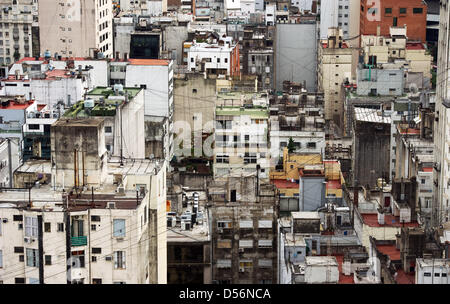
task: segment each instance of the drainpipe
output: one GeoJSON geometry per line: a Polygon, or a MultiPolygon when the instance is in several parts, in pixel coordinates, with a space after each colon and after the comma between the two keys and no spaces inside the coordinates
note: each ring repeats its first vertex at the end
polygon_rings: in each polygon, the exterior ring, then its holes
{"type": "Polygon", "coordinates": [[[38,247],[39,267],[39,282],[40,284],[44,284],[44,273],[43,254],[43,228],[42,230],[43,222],[42,215],[38,215],[37,217],[38,221],[38,247]]]}

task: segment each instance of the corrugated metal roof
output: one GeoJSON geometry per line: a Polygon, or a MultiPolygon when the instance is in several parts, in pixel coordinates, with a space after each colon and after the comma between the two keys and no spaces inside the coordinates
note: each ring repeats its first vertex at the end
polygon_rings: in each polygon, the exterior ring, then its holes
{"type": "Polygon", "coordinates": [[[355,114],[355,118],[357,121],[361,121],[378,123],[382,123],[391,124],[392,120],[391,121],[391,117],[386,115],[383,118],[381,111],[373,109],[367,108],[363,108],[355,107],[354,110],[355,114]]]}

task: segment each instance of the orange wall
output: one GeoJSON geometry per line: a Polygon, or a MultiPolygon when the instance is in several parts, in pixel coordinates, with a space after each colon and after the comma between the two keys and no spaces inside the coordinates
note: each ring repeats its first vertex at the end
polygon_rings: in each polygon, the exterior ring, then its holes
{"type": "Polygon", "coordinates": [[[407,35],[409,40],[420,40],[425,43],[426,39],[426,27],[427,5],[422,3],[422,0],[380,0],[380,7],[379,17],[380,21],[372,21],[367,18],[367,13],[369,8],[374,7],[373,4],[366,5],[372,1],[361,0],[360,4],[360,35],[377,35],[377,26],[380,25],[380,34],[383,36],[389,36],[389,30],[390,26],[393,26],[393,18],[397,16],[397,27],[403,27],[406,23],[407,27],[407,35]],[[420,14],[413,14],[413,8],[422,8],[423,12],[420,14]],[[399,8],[406,8],[407,10],[406,14],[399,14],[399,8]],[[386,14],[385,12],[385,8],[392,8],[392,14],[386,14]],[[364,12],[361,8],[364,7],[364,12]]]}
{"type": "Polygon", "coordinates": [[[236,45],[233,50],[230,57],[231,57],[230,64],[230,76],[240,76],[240,61],[239,48],[239,44],[236,44],[236,45]]]}

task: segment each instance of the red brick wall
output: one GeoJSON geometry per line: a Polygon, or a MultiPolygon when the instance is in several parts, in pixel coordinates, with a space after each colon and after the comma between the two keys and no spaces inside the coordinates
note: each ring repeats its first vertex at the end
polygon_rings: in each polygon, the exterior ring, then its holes
{"type": "Polygon", "coordinates": [[[389,30],[390,26],[393,26],[393,18],[397,16],[397,26],[400,27],[407,25],[407,35],[409,40],[419,40],[425,43],[426,39],[426,24],[427,6],[420,0],[379,0],[380,4],[380,8],[378,13],[379,21],[375,20],[375,15],[371,15],[372,21],[367,17],[368,8],[377,7],[373,4],[374,0],[360,0],[360,35],[377,35],[377,26],[380,25],[380,34],[383,36],[389,36],[389,30]],[[422,8],[422,14],[413,14],[413,8],[422,8]],[[406,14],[400,14],[400,8],[406,8],[406,14]],[[386,13],[385,8],[392,8],[392,13],[386,13]]]}

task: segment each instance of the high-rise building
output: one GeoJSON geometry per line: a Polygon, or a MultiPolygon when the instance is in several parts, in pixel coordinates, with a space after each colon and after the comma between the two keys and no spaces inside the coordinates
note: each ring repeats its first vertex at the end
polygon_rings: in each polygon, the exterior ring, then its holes
{"type": "Polygon", "coordinates": [[[361,0],[360,15],[360,34],[363,35],[389,36],[390,27],[402,27],[406,25],[407,29],[407,36],[409,40],[416,40],[424,42],[426,41],[427,6],[423,0],[391,0],[371,1],[361,0]]]}
{"type": "MultiPolygon", "coordinates": [[[[37,17],[37,5],[36,1],[28,0],[19,2],[10,0],[0,0],[0,7],[2,8],[0,11],[0,66],[6,66],[21,58],[31,56],[33,48],[35,42],[39,40],[39,37],[35,37],[36,33],[33,26],[33,22],[37,17]]],[[[0,76],[5,76],[5,72],[0,76]]]]}
{"type": "Polygon", "coordinates": [[[112,0],[102,0],[88,1],[74,0],[70,6],[61,3],[57,3],[53,0],[40,0],[39,6],[40,54],[48,50],[52,54],[57,53],[63,56],[76,57],[86,57],[93,56],[95,48],[106,57],[111,58],[113,53],[113,5],[112,0]]]}
{"type": "Polygon", "coordinates": [[[434,171],[434,187],[433,191],[434,195],[432,211],[432,226],[439,226],[441,223],[449,220],[450,180],[450,161],[449,157],[450,151],[450,134],[448,131],[450,123],[450,77],[449,64],[450,54],[449,50],[450,44],[450,34],[449,32],[450,18],[449,10],[450,0],[442,0],[440,6],[440,24],[438,48],[436,91],[436,108],[434,130],[434,152],[435,158],[434,171]]]}

